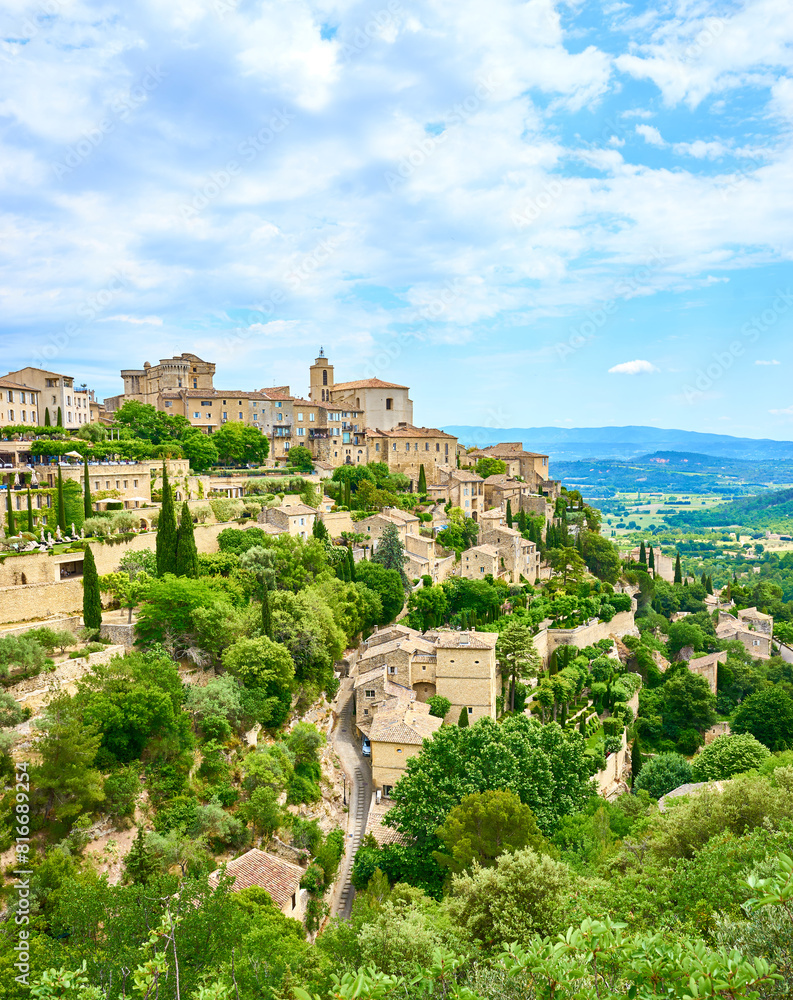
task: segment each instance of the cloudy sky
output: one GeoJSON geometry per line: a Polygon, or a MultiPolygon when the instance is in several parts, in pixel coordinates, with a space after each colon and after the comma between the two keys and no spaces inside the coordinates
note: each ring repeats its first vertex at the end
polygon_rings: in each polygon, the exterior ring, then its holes
{"type": "Polygon", "coordinates": [[[323,344],[340,380],[372,376],[411,385],[417,423],[502,426],[642,424],[787,439],[793,430],[793,204],[793,6],[783,0],[553,3],[548,0],[134,0],[6,0],[0,15],[2,259],[1,370],[34,364],[65,371],[107,396],[121,391],[118,370],[190,350],[217,363],[217,386],[247,389],[286,383],[305,393],[308,364],[323,344]]]}

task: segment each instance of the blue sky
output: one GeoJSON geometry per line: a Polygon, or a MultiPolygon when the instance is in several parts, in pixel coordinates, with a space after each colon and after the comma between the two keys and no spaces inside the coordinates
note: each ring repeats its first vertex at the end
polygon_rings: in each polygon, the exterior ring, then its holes
{"type": "Polygon", "coordinates": [[[173,0],[167,1],[7,0],[0,15],[0,190],[2,199],[0,369],[36,364],[70,373],[105,397],[121,390],[118,370],[190,350],[217,363],[217,386],[248,389],[286,383],[305,393],[309,363],[323,344],[341,380],[374,376],[411,385],[417,423],[494,426],[646,424],[760,437],[790,438],[793,430],[793,202],[793,6],[776,1],[655,3],[482,0],[173,0]]]}

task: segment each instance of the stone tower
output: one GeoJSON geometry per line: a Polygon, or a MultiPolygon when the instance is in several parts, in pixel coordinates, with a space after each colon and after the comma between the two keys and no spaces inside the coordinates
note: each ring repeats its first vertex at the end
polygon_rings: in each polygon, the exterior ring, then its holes
{"type": "Polygon", "coordinates": [[[321,346],[319,354],[314,363],[310,368],[310,387],[309,398],[315,402],[326,402],[330,400],[330,389],[334,386],[333,367],[325,356],[321,346]]]}

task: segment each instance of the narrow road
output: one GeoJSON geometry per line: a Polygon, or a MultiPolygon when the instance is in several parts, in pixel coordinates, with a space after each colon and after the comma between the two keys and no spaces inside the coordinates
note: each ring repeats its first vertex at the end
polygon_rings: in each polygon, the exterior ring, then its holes
{"type": "Polygon", "coordinates": [[[344,678],[339,694],[339,715],[337,724],[332,734],[333,744],[348,779],[348,800],[349,806],[346,848],[340,875],[340,891],[335,892],[332,914],[349,920],[355,891],[350,881],[354,856],[363,838],[371,799],[371,770],[370,761],[363,757],[352,714],[353,694],[352,679],[344,678]]]}

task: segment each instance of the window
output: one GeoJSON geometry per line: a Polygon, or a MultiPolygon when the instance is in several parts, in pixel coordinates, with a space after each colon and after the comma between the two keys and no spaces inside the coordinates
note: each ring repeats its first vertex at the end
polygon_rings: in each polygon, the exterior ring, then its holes
{"type": "Polygon", "coordinates": [[[277,400],[275,404],[276,408],[281,408],[282,406],[282,402],[277,400]]]}
{"type": "Polygon", "coordinates": [[[72,405],[71,396],[67,396],[67,406],[71,406],[72,405]]]}
{"type": "Polygon", "coordinates": [[[72,423],[72,415],[70,411],[68,414],[67,412],[67,419],[69,423],[72,423]]]}
{"type": "Polygon", "coordinates": [[[309,416],[309,422],[311,422],[315,421],[315,415],[312,411],[309,416]]]}
{"type": "Polygon", "coordinates": [[[195,419],[200,419],[201,414],[199,413],[201,412],[194,412],[193,416],[194,416],[195,419]]]}
{"type": "Polygon", "coordinates": [[[9,390],[7,393],[7,400],[8,402],[12,402],[14,401],[13,392],[9,390]]]}
{"type": "Polygon", "coordinates": [[[99,481],[95,481],[94,484],[94,489],[97,490],[99,489],[99,481]]]}
{"type": "Polygon", "coordinates": [[[393,408],[393,399],[391,398],[386,398],[386,410],[392,410],[393,408]]]}
{"type": "Polygon", "coordinates": [[[278,421],[282,421],[283,419],[283,415],[282,413],[278,413],[277,416],[278,421]]]}
{"type": "Polygon", "coordinates": [[[133,486],[134,488],[138,488],[138,483],[140,482],[136,479],[134,480],[133,481],[133,486]]]}
{"type": "Polygon", "coordinates": [[[398,672],[396,666],[390,665],[388,667],[388,672],[390,675],[394,675],[398,672]]]}
{"type": "Polygon", "coordinates": [[[369,713],[369,712],[368,708],[364,708],[363,711],[363,713],[366,717],[369,713]]]}
{"type": "Polygon", "coordinates": [[[439,443],[436,443],[436,452],[438,452],[440,451],[440,447],[439,443]]]}
{"type": "Polygon", "coordinates": [[[402,753],[402,748],[396,748],[396,752],[398,753],[402,753]]]}
{"type": "Polygon", "coordinates": [[[242,421],[243,419],[243,413],[241,410],[239,413],[239,420],[242,421]]]}
{"type": "Polygon", "coordinates": [[[410,443],[408,442],[406,442],[406,452],[409,452],[410,448],[410,443]]]}
{"type": "Polygon", "coordinates": [[[14,410],[13,409],[9,409],[8,414],[9,414],[9,418],[12,422],[15,418],[14,410]]]}
{"type": "Polygon", "coordinates": [[[193,387],[195,390],[198,386],[197,385],[197,379],[193,379],[193,387]]]}
{"type": "Polygon", "coordinates": [[[375,447],[375,451],[378,452],[379,452],[380,448],[380,444],[376,442],[375,447]]]}
{"type": "Polygon", "coordinates": [[[106,484],[105,489],[110,489],[110,481],[106,481],[106,484]]]}
{"type": "Polygon", "coordinates": [[[124,480],[123,483],[124,489],[127,489],[128,487],[128,480],[124,480]]]}
{"type": "Polygon", "coordinates": [[[169,399],[168,401],[165,401],[165,406],[166,408],[170,408],[172,407],[172,403],[169,399]]]}
{"type": "Polygon", "coordinates": [[[224,410],[222,414],[222,418],[225,422],[228,418],[228,413],[225,411],[224,410]]]}
{"type": "Polygon", "coordinates": [[[292,900],[292,908],[293,910],[296,906],[296,895],[297,894],[293,893],[291,898],[292,900]]]}
{"type": "Polygon", "coordinates": [[[468,706],[467,709],[469,715],[472,715],[473,711],[473,707],[468,706]]]}
{"type": "Polygon", "coordinates": [[[27,422],[27,415],[26,410],[22,410],[21,412],[21,416],[22,422],[27,422]]]}
{"type": "Polygon", "coordinates": [[[202,401],[201,405],[204,406],[212,406],[212,401],[202,401]]]}
{"type": "Polygon", "coordinates": [[[327,370],[323,370],[323,376],[322,383],[325,387],[328,383],[328,374],[327,370]]]}
{"type": "Polygon", "coordinates": [[[299,421],[303,421],[303,414],[302,412],[298,412],[297,415],[297,420],[299,421]]]}
{"type": "Polygon", "coordinates": [[[366,698],[373,698],[377,695],[376,694],[374,689],[366,689],[364,693],[366,698]]]}
{"type": "Polygon", "coordinates": [[[429,442],[425,442],[425,451],[429,451],[429,442]]]}

